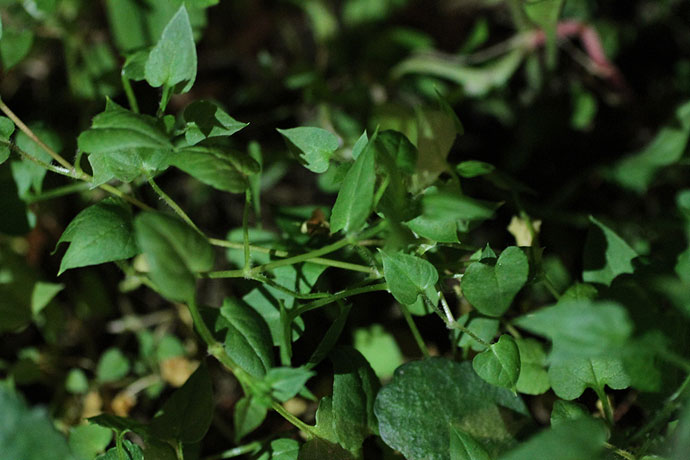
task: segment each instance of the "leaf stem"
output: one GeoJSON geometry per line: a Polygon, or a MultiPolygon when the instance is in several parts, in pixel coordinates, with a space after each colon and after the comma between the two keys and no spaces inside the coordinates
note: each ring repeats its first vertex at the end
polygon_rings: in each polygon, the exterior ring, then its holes
{"type": "Polygon", "coordinates": [[[303,294],[293,290],[289,289],[270,279],[261,275],[255,275],[252,279],[268,285],[295,298],[300,299],[308,299],[306,300],[325,298],[331,295],[328,293],[309,293],[303,294]]]}
{"type": "Polygon", "coordinates": [[[444,314],[445,312],[447,323],[451,325],[455,323],[456,321],[451,311],[448,303],[443,292],[439,289],[438,291],[441,302],[443,309],[444,314]]]}
{"type": "Polygon", "coordinates": [[[285,409],[278,401],[272,401],[272,408],[285,419],[301,431],[310,439],[318,436],[318,434],[314,431],[314,427],[307,424],[291,413],[285,409]]]}
{"type": "Polygon", "coordinates": [[[170,101],[172,88],[168,85],[163,85],[159,107],[157,111],[157,117],[162,117],[164,113],[168,103],[170,101]]]}
{"type": "Polygon", "coordinates": [[[314,250],[295,256],[265,264],[251,269],[252,274],[256,274],[282,266],[294,264],[307,261],[310,259],[336,251],[350,244],[356,244],[356,238],[366,239],[380,232],[386,225],[386,221],[380,221],[378,224],[362,232],[355,238],[349,236],[318,249],[314,250]]]}
{"type": "MultiPolygon", "coordinates": [[[[0,143],[6,145],[23,158],[36,164],[51,172],[75,179],[80,180],[92,185],[93,181],[93,177],[83,172],[78,171],[70,165],[70,168],[64,168],[41,161],[23,150],[13,143],[4,139],[0,139],[0,143]]],[[[152,208],[144,203],[135,198],[108,184],[100,184],[99,188],[132,204],[144,210],[152,210],[152,208]]]]}
{"type": "Polygon", "coordinates": [[[166,203],[174,212],[192,228],[200,234],[204,236],[204,234],[178,204],[158,186],[154,179],[152,175],[147,175],[147,180],[149,184],[152,188],[166,203]]]}
{"type": "Polygon", "coordinates": [[[39,139],[35,134],[0,98],[0,110],[9,118],[14,122],[17,127],[33,141],[37,144],[56,161],[70,172],[76,172],[73,165],[39,139]]]}
{"type": "Polygon", "coordinates": [[[54,188],[36,195],[30,196],[26,198],[26,202],[29,204],[37,202],[44,201],[79,192],[84,191],[89,189],[89,184],[81,182],[75,182],[77,183],[72,183],[62,186],[54,188]]]}
{"type": "Polygon", "coordinates": [[[556,300],[560,300],[561,296],[561,295],[556,288],[553,283],[547,275],[546,273],[543,273],[541,279],[542,282],[547,289],[556,300]]]}
{"type": "Polygon", "coordinates": [[[330,304],[340,299],[343,299],[351,296],[370,292],[387,290],[388,287],[386,283],[380,283],[357,288],[344,290],[337,293],[333,294],[326,298],[314,301],[300,306],[294,309],[289,312],[289,321],[290,323],[299,316],[307,312],[330,304]]]}
{"type": "Polygon", "coordinates": [[[242,226],[243,230],[244,261],[244,272],[248,274],[251,267],[250,255],[249,232],[248,224],[250,205],[251,207],[251,194],[249,186],[245,191],[245,202],[243,212],[242,226]]]}
{"type": "Polygon", "coordinates": [[[609,399],[607,395],[603,389],[595,389],[595,392],[601,402],[605,418],[609,426],[613,427],[615,423],[613,412],[609,399]]]}
{"type": "MultiPolygon", "coordinates": [[[[311,251],[251,268],[248,272],[244,270],[234,270],[216,271],[208,272],[202,275],[207,278],[228,278],[245,277],[250,278],[267,271],[283,266],[292,265],[303,262],[311,262],[317,259],[319,256],[334,252],[350,244],[356,244],[356,239],[352,237],[346,237],[333,243],[311,251]]],[[[366,239],[374,235],[385,228],[386,222],[382,221],[376,225],[362,232],[358,237],[362,239],[366,239]]],[[[321,264],[335,266],[331,260],[327,263],[323,263],[325,259],[320,259],[321,264]]],[[[346,268],[345,263],[337,263],[342,268],[346,268]]],[[[356,271],[363,271],[361,266],[357,266],[356,271]]],[[[366,273],[372,273],[371,268],[367,267],[366,273]]],[[[347,268],[352,267],[348,264],[347,268]]],[[[213,240],[217,242],[220,240],[213,240]]]]}
{"type": "MultiPolygon", "coordinates": [[[[375,274],[373,269],[363,265],[319,257],[308,259],[308,262],[320,265],[335,267],[374,275],[375,274]]],[[[262,247],[250,244],[249,247],[252,252],[258,252],[272,255],[278,257],[287,257],[291,254],[286,251],[262,247]]],[[[223,247],[231,249],[243,249],[245,244],[214,238],[209,238],[209,242],[214,245],[219,247],[223,247]]]]}
{"type": "Polygon", "coordinates": [[[138,103],[129,79],[125,75],[124,70],[124,66],[121,75],[121,79],[122,85],[126,95],[129,105],[131,109],[134,113],[140,113],[138,103]]]}
{"type": "Polygon", "coordinates": [[[480,337],[468,328],[456,322],[449,326],[453,329],[457,329],[464,333],[468,335],[477,342],[488,348],[492,345],[480,337]]]}
{"type": "Polygon", "coordinates": [[[400,307],[404,317],[412,334],[414,339],[418,346],[422,354],[427,359],[430,355],[429,351],[415,323],[413,318],[406,305],[399,303],[400,307]]]}

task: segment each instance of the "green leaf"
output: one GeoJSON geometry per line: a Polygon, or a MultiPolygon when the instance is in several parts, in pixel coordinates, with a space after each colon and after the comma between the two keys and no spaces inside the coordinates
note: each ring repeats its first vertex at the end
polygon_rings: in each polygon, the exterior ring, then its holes
{"type": "Polygon", "coordinates": [[[293,439],[281,438],[272,441],[268,447],[268,451],[264,451],[262,455],[255,460],[298,460],[298,455],[300,450],[300,446],[299,442],[293,439]]]}
{"type": "Polygon", "coordinates": [[[153,87],[165,86],[173,89],[178,83],[186,82],[179,92],[184,93],[191,89],[197,74],[197,61],[196,48],[189,16],[183,4],[178,11],[170,20],[164,29],[158,42],[152,50],[146,63],[145,72],[146,81],[153,87]]]}
{"type": "Polygon", "coordinates": [[[222,136],[230,136],[248,125],[248,123],[243,123],[236,120],[213,102],[205,100],[198,100],[186,107],[184,112],[185,128],[185,138],[190,145],[195,144],[207,138],[222,136]]]}
{"type": "MultiPolygon", "coordinates": [[[[285,329],[280,313],[280,303],[282,302],[288,311],[294,306],[295,298],[286,293],[268,285],[264,285],[251,291],[242,299],[262,316],[268,325],[275,346],[283,346],[285,329]]],[[[300,266],[285,266],[273,270],[274,277],[273,281],[286,288],[301,293],[310,293],[314,285],[326,267],[322,265],[305,263],[300,266]]],[[[291,325],[292,333],[292,340],[299,338],[304,330],[304,321],[298,317],[291,325]]]]}
{"type": "Polygon", "coordinates": [[[339,139],[332,133],[324,129],[315,127],[298,127],[284,130],[278,129],[276,130],[288,141],[288,145],[297,149],[301,158],[304,162],[306,168],[315,173],[324,173],[328,168],[330,159],[333,154],[339,147],[339,139]]]}
{"type": "Polygon", "coordinates": [[[630,384],[630,378],[626,373],[622,362],[619,358],[602,356],[604,357],[587,358],[573,357],[566,360],[560,360],[551,364],[548,373],[552,389],[557,396],[567,400],[571,400],[580,397],[586,388],[593,388],[599,396],[603,395],[605,385],[617,390],[628,388],[630,384]]]}
{"type": "Polygon", "coordinates": [[[253,431],[260,426],[266,417],[267,413],[267,409],[264,405],[260,403],[254,398],[245,396],[238,401],[235,405],[233,415],[235,434],[235,442],[238,443],[245,436],[253,431]]]}
{"type": "Polygon", "coordinates": [[[505,455],[501,456],[499,460],[535,460],[540,459],[579,460],[595,460],[603,458],[603,452],[605,448],[606,431],[597,421],[589,419],[582,419],[566,423],[541,432],[505,455]]]}
{"type": "Polygon", "coordinates": [[[28,55],[33,45],[34,35],[29,27],[18,29],[10,28],[4,28],[0,45],[0,56],[4,72],[6,72],[19,63],[28,55]]]}
{"type": "Polygon", "coordinates": [[[489,316],[501,316],[510,306],[514,298],[527,281],[529,273],[529,265],[527,257],[519,247],[511,246],[504,250],[493,265],[481,261],[472,263],[466,270],[461,282],[462,291],[466,299],[480,312],[489,316]]]}
{"type": "Polygon", "coordinates": [[[232,298],[226,298],[223,303],[215,327],[216,332],[227,328],[225,343],[225,352],[243,369],[252,376],[261,377],[273,366],[273,346],[269,329],[262,317],[253,309],[244,303],[232,298]]]}
{"type": "Polygon", "coordinates": [[[60,460],[75,460],[69,449],[66,439],[55,429],[52,421],[43,407],[29,408],[21,396],[11,389],[6,382],[0,382],[0,443],[0,448],[3,458],[10,459],[33,460],[45,460],[48,452],[51,459],[60,460]]]}
{"type": "Polygon", "coordinates": [[[585,245],[583,275],[583,281],[599,283],[609,286],[616,277],[622,274],[635,272],[632,262],[638,255],[621,237],[608,227],[590,215],[590,220],[595,226],[590,228],[585,245]]]}
{"type": "MultiPolygon", "coordinates": [[[[341,307],[338,317],[333,321],[309,359],[305,367],[309,369],[313,369],[317,365],[327,356],[336,344],[345,326],[351,308],[348,304],[341,307]]],[[[357,349],[363,354],[362,350],[357,349]]]]}
{"type": "Polygon", "coordinates": [[[85,394],[88,390],[88,380],[84,372],[80,369],[74,369],[70,370],[65,381],[65,387],[67,391],[73,394],[85,394]]]}
{"type": "Polygon", "coordinates": [[[98,363],[96,371],[96,377],[99,382],[104,383],[114,382],[126,376],[130,370],[130,362],[122,353],[118,348],[110,347],[101,356],[98,363]]]}
{"type": "Polygon", "coordinates": [[[322,439],[317,438],[306,442],[300,449],[298,458],[301,460],[321,460],[325,459],[334,460],[354,460],[354,457],[349,452],[338,445],[322,439]]]}
{"type": "Polygon", "coordinates": [[[63,284],[59,284],[39,281],[34,286],[31,301],[31,311],[34,316],[38,315],[53,299],[59,292],[63,290],[65,286],[63,284]]]}
{"type": "Polygon", "coordinates": [[[141,423],[135,420],[110,414],[103,413],[88,419],[90,423],[94,423],[100,426],[108,428],[113,430],[120,434],[128,431],[132,431],[142,435],[147,433],[147,427],[141,423]]]}
{"type": "Polygon", "coordinates": [[[374,409],[379,422],[380,435],[388,446],[401,452],[406,458],[436,460],[449,459],[450,434],[449,425],[471,436],[485,448],[489,454],[494,455],[510,443],[518,426],[512,421],[517,414],[499,411],[498,406],[504,407],[526,416],[528,412],[522,400],[508,390],[487,384],[473,371],[470,362],[457,363],[443,358],[433,358],[425,360],[410,362],[397,369],[392,381],[378,392],[374,409]]]}
{"type": "Polygon", "coordinates": [[[136,237],[139,246],[144,254],[149,265],[151,279],[157,287],[162,295],[172,300],[188,302],[194,300],[195,286],[195,273],[208,271],[213,267],[214,259],[213,249],[206,239],[186,224],[174,217],[165,214],[153,212],[144,212],[137,216],[134,222],[136,237]]]}
{"type": "Polygon", "coordinates": [[[662,128],[651,142],[639,152],[624,159],[617,163],[612,173],[614,181],[627,188],[643,194],[648,188],[660,169],[676,163],[680,160],[686,148],[690,134],[690,110],[689,112],[690,102],[685,102],[676,109],[676,120],[681,126],[667,126],[662,128]]]}
{"type": "Polygon", "coordinates": [[[301,391],[306,383],[312,376],[317,374],[303,367],[296,368],[282,367],[277,367],[269,370],[264,377],[264,381],[270,386],[273,397],[282,402],[292,398],[301,391]]]}
{"type": "Polygon", "coordinates": [[[556,45],[556,29],[558,20],[565,0],[533,0],[522,3],[526,16],[531,19],[535,24],[543,30],[546,36],[547,60],[551,69],[555,65],[556,53],[557,52],[556,45]]]}
{"type": "Polygon", "coordinates": [[[378,156],[385,155],[397,169],[410,175],[415,173],[418,154],[416,147],[412,144],[406,136],[398,131],[386,130],[377,134],[374,147],[378,156]]]}
{"type": "Polygon", "coordinates": [[[566,300],[554,306],[544,308],[515,320],[515,324],[531,332],[551,339],[554,344],[554,351],[560,354],[587,357],[610,354],[625,344],[633,329],[633,325],[624,308],[615,302],[594,302],[587,300],[566,300]]]}
{"type": "Polygon", "coordinates": [[[184,443],[195,443],[201,441],[209,428],[213,417],[214,405],[211,380],[206,364],[202,363],[188,379],[183,386],[176,390],[164,404],[159,413],[152,421],[150,427],[152,433],[161,439],[174,440],[184,443]]]}
{"type": "Polygon", "coordinates": [[[194,146],[182,149],[170,159],[170,164],[182,170],[202,182],[219,190],[234,193],[243,193],[248,185],[247,175],[256,173],[260,170],[257,162],[247,155],[240,152],[210,147],[194,146]]]}
{"type": "Polygon", "coordinates": [[[551,426],[555,427],[561,424],[570,422],[571,421],[583,418],[589,418],[590,415],[586,407],[580,404],[569,401],[559,400],[554,402],[550,418],[551,426]]]}
{"type": "Polygon", "coordinates": [[[449,427],[450,429],[450,460],[492,460],[490,455],[486,451],[483,446],[472,437],[463,431],[457,428],[451,424],[449,427]]]}
{"type": "MultiPolygon", "coordinates": [[[[31,191],[37,194],[41,193],[42,189],[42,184],[47,171],[44,167],[33,162],[22,158],[21,160],[11,162],[12,175],[16,183],[19,196],[25,199],[29,196],[31,191]]],[[[17,147],[42,162],[50,164],[52,160],[51,156],[47,152],[24,133],[20,131],[16,135],[15,139],[17,147]]],[[[62,144],[60,138],[56,132],[50,129],[45,128],[40,124],[31,124],[30,127],[35,134],[48,146],[59,153],[62,148],[62,144]]]]}
{"type": "Polygon", "coordinates": [[[350,347],[339,347],[334,349],[330,356],[334,369],[333,396],[323,398],[317,413],[317,421],[316,430],[324,438],[337,443],[347,450],[356,454],[360,452],[364,439],[371,434],[378,434],[378,425],[374,411],[374,403],[380,384],[370,365],[360,353],[350,347]],[[325,418],[323,411],[329,414],[325,418]],[[323,410],[321,404],[325,405],[323,410]]]}
{"type": "Polygon", "coordinates": [[[518,380],[516,384],[517,391],[524,394],[536,395],[544,393],[550,388],[548,374],[546,368],[546,354],[541,343],[533,338],[516,339],[520,355],[520,372],[518,380]]]}
{"type": "MultiPolygon", "coordinates": [[[[14,123],[8,118],[0,115],[0,138],[9,141],[10,137],[13,133],[15,128],[14,123]]],[[[4,144],[0,142],[0,164],[4,163],[8,159],[10,154],[10,150],[9,146],[4,144]]]]}
{"type": "MultiPolygon", "coordinates": [[[[499,325],[499,321],[494,319],[484,318],[480,317],[478,318],[473,318],[467,326],[468,329],[486,342],[492,342],[498,331],[499,325]]],[[[477,341],[468,334],[463,334],[460,339],[459,346],[464,349],[470,349],[480,352],[486,348],[483,344],[477,341]]]]}
{"type": "Polygon", "coordinates": [[[515,341],[510,335],[503,334],[496,343],[492,344],[488,349],[474,357],[472,364],[475,371],[484,380],[491,384],[510,389],[514,389],[518,379],[520,371],[520,356],[518,347],[515,341]]]}
{"type": "Polygon", "coordinates": [[[380,379],[386,379],[392,376],[395,369],[403,363],[403,355],[393,335],[384,330],[383,326],[379,324],[374,324],[368,328],[360,328],[355,330],[354,335],[354,348],[363,355],[366,360],[380,379]]]}
{"type": "Polygon", "coordinates": [[[376,178],[375,165],[375,151],[371,146],[378,136],[374,134],[363,151],[346,174],[331,213],[330,228],[332,233],[342,230],[349,233],[359,230],[365,223],[372,211],[376,178]]]}
{"type": "Polygon", "coordinates": [[[70,243],[62,259],[58,276],[68,269],[127,259],[136,255],[139,251],[135,239],[133,228],[132,217],[130,209],[114,198],[108,198],[83,210],[72,220],[61,236],[56,247],[65,242],[70,243]]]}
{"type": "Polygon", "coordinates": [[[96,460],[145,460],[144,453],[138,445],[128,440],[123,440],[123,448],[124,458],[118,451],[117,446],[110,449],[104,454],[96,458],[96,460]]]}
{"type": "Polygon", "coordinates": [[[399,252],[391,254],[380,250],[383,263],[384,275],[390,292],[395,297],[397,301],[405,305],[413,304],[417,299],[419,295],[424,293],[427,288],[435,285],[438,280],[438,274],[435,267],[429,262],[424,259],[399,252]]]}
{"type": "Polygon", "coordinates": [[[156,118],[131,112],[108,100],[105,111],[95,116],[89,129],[81,133],[77,139],[79,148],[89,154],[89,161],[93,169],[95,186],[115,178],[128,183],[143,173],[161,170],[167,167],[169,158],[172,153],[173,147],[161,123],[156,118]]]}
{"type": "Polygon", "coordinates": [[[471,178],[480,176],[488,174],[494,171],[495,167],[488,163],[480,161],[474,160],[469,160],[459,163],[455,168],[459,175],[466,178],[471,178]]]}
{"type": "Polygon", "coordinates": [[[93,460],[99,453],[103,453],[112,440],[113,433],[110,429],[96,425],[82,425],[75,427],[70,430],[69,441],[69,445],[77,460],[93,460]]]}
{"type": "Polygon", "coordinates": [[[142,48],[148,44],[146,33],[145,18],[138,4],[137,0],[106,0],[105,4],[111,35],[118,49],[126,53],[142,48]]]}
{"type": "Polygon", "coordinates": [[[429,187],[425,192],[422,198],[422,205],[423,211],[421,215],[406,223],[415,233],[439,242],[458,242],[457,231],[467,231],[470,223],[485,220],[492,216],[499,204],[474,199],[452,190],[444,190],[433,187],[429,187]]]}
{"type": "Polygon", "coordinates": [[[403,61],[393,69],[393,74],[398,77],[407,74],[416,74],[429,75],[449,80],[460,85],[468,96],[480,98],[484,96],[494,89],[504,86],[515,72],[522,62],[524,57],[524,51],[518,48],[484,65],[475,67],[459,64],[456,60],[430,54],[414,56],[403,61]]]}

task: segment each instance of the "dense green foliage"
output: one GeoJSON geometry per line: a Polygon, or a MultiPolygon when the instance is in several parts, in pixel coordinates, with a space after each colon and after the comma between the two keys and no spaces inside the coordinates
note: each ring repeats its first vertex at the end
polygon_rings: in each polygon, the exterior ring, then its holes
{"type": "Polygon", "coordinates": [[[622,10],[595,0],[297,1],[140,0],[0,0],[0,211],[0,457],[23,460],[363,459],[504,460],[686,459],[690,450],[690,190],[688,150],[690,111],[690,55],[690,6],[675,0],[633,0],[622,10]],[[676,48],[652,57],[641,52],[637,32],[660,49],[672,42],[676,48]]]}

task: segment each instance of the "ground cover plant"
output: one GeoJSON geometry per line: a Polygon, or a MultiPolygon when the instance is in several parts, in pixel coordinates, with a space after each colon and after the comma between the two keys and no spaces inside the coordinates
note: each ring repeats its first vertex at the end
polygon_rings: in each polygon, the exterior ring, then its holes
{"type": "Polygon", "coordinates": [[[686,459],[690,454],[690,351],[687,344],[690,309],[690,187],[687,149],[690,127],[690,7],[680,1],[630,1],[623,7],[606,2],[556,0],[370,1],[67,0],[0,0],[0,211],[0,457],[20,460],[368,459],[532,460],[537,459],[686,459]]]}

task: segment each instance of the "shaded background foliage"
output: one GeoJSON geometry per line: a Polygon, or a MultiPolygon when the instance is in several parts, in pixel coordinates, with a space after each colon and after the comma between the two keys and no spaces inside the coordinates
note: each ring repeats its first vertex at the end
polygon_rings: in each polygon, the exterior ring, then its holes
{"type": "MultiPolygon", "coordinates": [[[[563,287],[583,268],[582,255],[590,214],[606,216],[639,253],[649,258],[649,270],[671,271],[664,263],[685,248],[685,231],[669,210],[675,209],[676,191],[689,185],[687,154],[674,167],[661,170],[647,190],[622,189],[612,178],[616,163],[647,145],[662,126],[674,123],[674,111],[690,94],[690,3],[674,0],[566,1],[562,17],[590,23],[599,33],[608,58],[616,65],[625,82],[619,86],[582,65],[585,58],[578,40],[566,39],[559,48],[556,67],[550,67],[543,47],[528,51],[525,61],[504,83],[481,94],[473,94],[457,82],[420,72],[399,73],[399,64],[414,55],[432,56],[452,67],[461,56],[507,43],[517,32],[505,3],[491,0],[391,1],[242,1],[223,2],[192,18],[199,34],[197,83],[190,92],[173,98],[168,111],[177,114],[192,100],[212,98],[249,126],[232,138],[240,150],[258,138],[264,154],[266,190],[262,192],[262,224],[271,229],[297,206],[320,205],[329,210],[338,190],[287,157],[282,137],[274,129],[315,123],[338,132],[344,145],[353,145],[363,130],[400,122],[418,110],[437,107],[437,90],[453,106],[465,129],[449,153],[450,164],[472,159],[488,162],[511,178],[511,188],[525,187],[520,200],[529,214],[544,221],[540,237],[563,287]]],[[[0,1],[4,31],[35,30],[28,57],[16,66],[2,48],[3,75],[0,94],[25,121],[42,123],[58,133],[64,152],[76,152],[75,139],[102,108],[105,95],[126,106],[120,82],[121,51],[153,43],[166,22],[154,18],[142,23],[139,45],[125,31],[118,33],[113,17],[116,0],[95,2],[72,0],[37,2],[34,10],[11,0],[0,1]]],[[[66,422],[78,420],[82,413],[72,396],[48,384],[86,358],[93,365],[110,345],[136,353],[140,345],[130,336],[95,331],[118,332],[122,315],[164,312],[162,334],[176,335],[187,357],[196,353],[191,327],[157,295],[142,288],[129,295],[120,291],[121,272],[113,265],[66,273],[59,281],[67,287],[45,311],[45,324],[0,337],[0,353],[5,373],[13,375],[32,403],[48,403],[66,422]]],[[[3,257],[28,261],[27,279],[55,279],[60,260],[50,254],[69,220],[99,193],[68,200],[37,201],[29,206],[38,221],[29,234],[4,238],[2,243],[14,250],[3,257]]],[[[243,198],[219,193],[172,171],[161,177],[161,184],[201,227],[218,237],[241,225],[243,198]]],[[[392,312],[390,296],[381,293],[363,297],[347,323],[348,331],[377,322],[389,321],[405,356],[415,357],[415,348],[403,332],[405,322],[392,312]]],[[[498,209],[497,216],[471,235],[472,243],[502,248],[514,243],[505,229],[516,210],[510,204],[498,209]]],[[[511,191],[479,179],[463,182],[464,190],[471,196],[494,201],[513,201],[511,191]]],[[[203,283],[202,299],[216,305],[227,295],[244,295],[252,286],[239,280],[233,284],[203,283]]],[[[420,318],[421,327],[441,354],[450,348],[443,326],[435,317],[420,318]]],[[[141,81],[133,84],[143,112],[155,112],[160,96],[141,81]]],[[[216,372],[222,411],[235,405],[235,381],[216,372]]],[[[307,328],[324,328],[333,319],[326,313],[308,317],[307,328]]],[[[308,355],[319,338],[306,336],[295,348],[296,355],[308,355]]],[[[337,289],[349,285],[347,277],[330,276],[319,283],[337,289]]],[[[135,410],[148,415],[156,406],[154,397],[140,401],[135,410]]],[[[644,305],[660,302],[643,296],[632,315],[645,319],[644,305]]],[[[62,177],[47,175],[43,190],[67,184],[62,177]]],[[[285,427],[277,418],[262,429],[263,435],[285,427]]],[[[632,295],[619,285],[609,295],[621,298],[632,295]]],[[[2,176],[1,186],[11,192],[10,177],[2,176]]],[[[675,312],[654,321],[673,323],[675,312]]],[[[220,443],[222,427],[210,432],[220,443]]],[[[546,403],[535,397],[534,412],[546,403]]],[[[314,387],[330,388],[328,381],[318,381],[314,387]]],[[[529,292],[546,303],[544,292],[529,292]]],[[[632,410],[630,424],[643,415],[632,410]]],[[[116,391],[104,386],[104,394],[114,397],[116,391]]],[[[141,190],[150,203],[158,198],[141,190]]],[[[20,219],[21,205],[10,216],[20,219]]],[[[6,211],[17,203],[7,199],[6,211]]]]}

